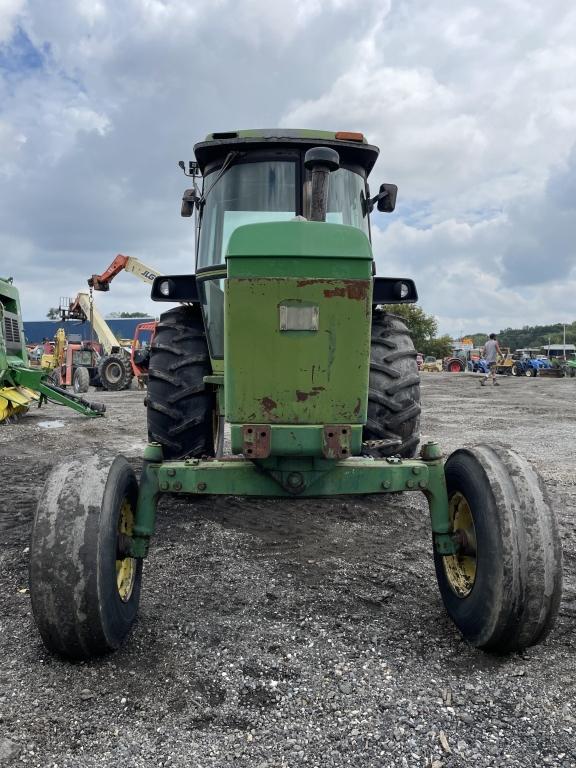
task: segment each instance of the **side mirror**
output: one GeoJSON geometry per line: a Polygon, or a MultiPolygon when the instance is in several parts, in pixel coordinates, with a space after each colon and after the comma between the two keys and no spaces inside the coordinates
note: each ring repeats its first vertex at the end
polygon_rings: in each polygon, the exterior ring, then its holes
{"type": "Polygon", "coordinates": [[[379,193],[374,197],[366,200],[362,199],[362,203],[364,215],[371,213],[376,205],[378,210],[382,212],[392,212],[395,208],[398,189],[397,185],[388,183],[385,183],[380,186],[379,193]]]}
{"type": "Polygon", "coordinates": [[[194,189],[187,189],[184,193],[182,198],[181,215],[183,217],[191,217],[194,211],[194,207],[197,203],[199,199],[194,189]]]}
{"type": "Polygon", "coordinates": [[[395,208],[398,189],[397,185],[389,183],[385,183],[380,186],[379,192],[376,198],[377,209],[381,212],[393,212],[395,208]]]}

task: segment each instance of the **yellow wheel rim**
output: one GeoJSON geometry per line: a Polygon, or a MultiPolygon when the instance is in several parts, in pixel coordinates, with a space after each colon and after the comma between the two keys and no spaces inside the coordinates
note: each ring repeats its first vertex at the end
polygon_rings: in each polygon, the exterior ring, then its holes
{"type": "MultiPolygon", "coordinates": [[[[120,559],[116,559],[116,571],[117,587],[120,598],[124,602],[129,601],[133,591],[136,573],[136,559],[131,557],[125,557],[120,559]]],[[[134,524],[134,513],[128,500],[126,498],[122,505],[118,522],[118,534],[124,534],[125,536],[132,537],[134,524]]]]}
{"type": "Polygon", "coordinates": [[[473,516],[466,498],[459,491],[450,496],[449,505],[449,513],[452,524],[452,530],[457,536],[463,547],[463,552],[455,555],[451,555],[443,557],[443,564],[448,583],[453,591],[458,597],[465,598],[471,593],[476,579],[477,561],[477,544],[473,516]]]}

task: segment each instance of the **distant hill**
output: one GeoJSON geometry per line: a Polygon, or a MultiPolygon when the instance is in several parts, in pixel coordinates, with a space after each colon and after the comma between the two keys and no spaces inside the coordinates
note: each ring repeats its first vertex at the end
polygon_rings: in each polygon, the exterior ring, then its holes
{"type": "MultiPolygon", "coordinates": [[[[550,344],[560,344],[564,343],[563,324],[559,324],[536,326],[525,326],[520,329],[506,328],[498,331],[498,339],[501,347],[510,347],[512,350],[531,347],[537,348],[550,344]]],[[[576,344],[576,321],[566,325],[566,344],[576,344]]],[[[467,334],[467,336],[473,338],[475,346],[482,346],[491,330],[486,333],[467,334]]]]}

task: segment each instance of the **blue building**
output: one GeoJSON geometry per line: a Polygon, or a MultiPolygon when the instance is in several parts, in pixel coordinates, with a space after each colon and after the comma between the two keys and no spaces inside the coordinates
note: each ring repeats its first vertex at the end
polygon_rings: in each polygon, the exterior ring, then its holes
{"type": "MultiPolygon", "coordinates": [[[[80,335],[82,340],[91,340],[90,322],[74,320],[65,321],[57,320],[45,320],[43,321],[24,321],[24,332],[27,344],[41,344],[44,338],[53,340],[58,328],[64,328],[67,337],[73,334],[80,335]]],[[[132,339],[137,325],[143,322],[152,322],[154,318],[119,318],[105,320],[118,339],[132,339]]]]}

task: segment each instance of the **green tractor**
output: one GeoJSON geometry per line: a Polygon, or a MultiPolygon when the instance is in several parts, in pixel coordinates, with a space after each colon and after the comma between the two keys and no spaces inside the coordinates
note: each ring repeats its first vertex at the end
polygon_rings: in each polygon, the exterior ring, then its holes
{"type": "Polygon", "coordinates": [[[6,279],[0,278],[0,423],[12,421],[26,413],[35,401],[39,406],[48,401],[69,407],[89,417],[98,417],[104,415],[105,405],[90,403],[80,397],[73,395],[54,385],[50,378],[50,370],[30,367],[23,329],[19,294],[11,278],[6,279]]]}
{"type": "Polygon", "coordinates": [[[176,305],[161,316],[150,356],[147,402],[149,440],[139,480],[124,456],[75,457],[58,466],[48,480],[35,516],[30,557],[30,588],[34,617],[47,649],[70,659],[85,659],[118,648],[136,621],[144,563],[154,531],[158,499],[163,493],[188,495],[193,514],[195,497],[211,494],[290,498],[421,491],[430,509],[433,554],[440,593],[449,614],[468,642],[487,651],[504,652],[521,649],[544,640],[555,622],[561,594],[561,550],[556,521],[540,479],[525,459],[505,448],[487,445],[457,450],[444,462],[437,442],[419,443],[420,396],[416,354],[405,324],[381,306],[415,301],[418,295],[411,279],[375,276],[368,217],[374,208],[386,213],[394,210],[397,187],[384,183],[372,198],[367,180],[380,152],[360,134],[297,130],[254,130],[212,134],[195,146],[196,161],[180,166],[193,181],[183,198],[182,215],[196,217],[196,273],[157,277],[151,297],[176,305]],[[229,426],[232,456],[222,452],[224,422],[229,426]]]}

